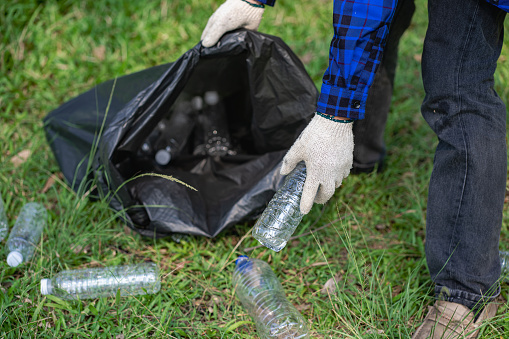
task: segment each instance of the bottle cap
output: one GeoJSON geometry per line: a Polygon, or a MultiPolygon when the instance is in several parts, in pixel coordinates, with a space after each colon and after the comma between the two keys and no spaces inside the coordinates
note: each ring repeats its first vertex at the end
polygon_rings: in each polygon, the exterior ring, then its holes
{"type": "Polygon", "coordinates": [[[143,143],[141,147],[142,151],[146,152],[146,153],[150,151],[150,145],[146,142],[144,143],[143,143]]]}
{"type": "Polygon", "coordinates": [[[191,103],[193,109],[197,110],[201,110],[203,107],[203,100],[200,96],[196,96],[192,98],[191,103]]]}
{"type": "Polygon", "coordinates": [[[158,150],[155,156],[155,161],[160,165],[166,165],[170,162],[171,158],[171,155],[169,151],[165,149],[158,150]]]}
{"type": "Polygon", "coordinates": [[[16,251],[13,251],[9,253],[7,257],[7,264],[12,267],[16,267],[17,266],[23,262],[23,256],[20,252],[16,251]]]}
{"type": "Polygon", "coordinates": [[[50,294],[51,290],[51,280],[49,279],[41,279],[41,293],[42,295],[46,295],[50,294]]]}
{"type": "Polygon", "coordinates": [[[236,260],[236,265],[238,265],[244,261],[247,260],[249,260],[249,257],[245,255],[240,255],[236,260]]]}
{"type": "Polygon", "coordinates": [[[206,104],[210,105],[214,105],[218,103],[219,101],[219,96],[218,92],[214,91],[209,91],[204,93],[204,100],[206,104]]]}
{"type": "Polygon", "coordinates": [[[248,268],[251,266],[252,266],[252,262],[249,258],[249,257],[245,255],[241,255],[240,257],[239,255],[235,262],[236,264],[236,269],[240,271],[248,268]]]}
{"type": "Polygon", "coordinates": [[[164,131],[167,127],[167,122],[165,120],[161,120],[157,125],[157,129],[160,131],[164,131]]]}

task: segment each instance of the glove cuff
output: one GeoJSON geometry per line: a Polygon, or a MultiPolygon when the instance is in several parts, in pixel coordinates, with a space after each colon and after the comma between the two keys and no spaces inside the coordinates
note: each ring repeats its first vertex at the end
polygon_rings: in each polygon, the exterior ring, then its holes
{"type": "Polygon", "coordinates": [[[349,118],[345,120],[334,119],[335,117],[331,115],[322,113],[320,112],[316,112],[316,115],[318,115],[329,120],[331,120],[338,123],[353,123],[354,121],[354,120],[349,118]]]}
{"type": "Polygon", "coordinates": [[[246,0],[241,0],[241,1],[246,3],[253,7],[258,8],[263,8],[265,7],[264,4],[255,4],[250,2],[246,0]]]}
{"type": "Polygon", "coordinates": [[[320,133],[329,135],[335,138],[339,138],[346,135],[353,134],[352,130],[353,124],[349,123],[338,123],[338,120],[333,120],[325,118],[319,115],[315,115],[309,124],[309,129],[316,133],[320,133]]]}
{"type": "Polygon", "coordinates": [[[257,5],[244,0],[234,0],[240,5],[239,8],[242,7],[242,11],[249,24],[243,27],[250,29],[257,30],[259,24],[262,18],[264,11],[264,6],[257,5]]]}

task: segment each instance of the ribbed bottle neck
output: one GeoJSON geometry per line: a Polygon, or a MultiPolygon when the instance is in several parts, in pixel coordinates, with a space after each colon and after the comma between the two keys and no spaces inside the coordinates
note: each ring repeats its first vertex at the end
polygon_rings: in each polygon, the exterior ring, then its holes
{"type": "Polygon", "coordinates": [[[47,295],[52,293],[52,286],[51,279],[41,279],[41,294],[43,295],[47,295]]]}

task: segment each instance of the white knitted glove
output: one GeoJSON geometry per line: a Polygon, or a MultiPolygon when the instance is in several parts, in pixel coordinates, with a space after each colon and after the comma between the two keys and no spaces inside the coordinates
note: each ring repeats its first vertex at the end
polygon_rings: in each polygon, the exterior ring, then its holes
{"type": "Polygon", "coordinates": [[[300,213],[307,214],[310,210],[314,202],[324,204],[333,196],[335,189],[341,185],[342,180],[348,176],[353,163],[353,151],[354,147],[352,127],[353,123],[339,123],[316,115],[303,131],[284,157],[280,173],[285,176],[290,173],[299,161],[305,161],[306,169],[306,178],[300,205],[300,213]]]}
{"type": "Polygon", "coordinates": [[[215,11],[209,19],[201,37],[203,47],[210,47],[216,44],[224,33],[240,28],[244,28],[252,30],[257,30],[263,15],[264,7],[256,7],[242,0],[227,0],[215,11]]]}

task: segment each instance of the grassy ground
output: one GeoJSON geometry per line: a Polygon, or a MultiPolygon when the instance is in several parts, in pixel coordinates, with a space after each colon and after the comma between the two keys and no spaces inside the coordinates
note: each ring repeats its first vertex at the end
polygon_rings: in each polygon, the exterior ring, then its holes
{"type": "MultiPolygon", "coordinates": [[[[392,110],[386,135],[388,149],[387,168],[384,173],[349,177],[326,207],[315,206],[294,235],[301,235],[278,254],[262,248],[244,251],[259,244],[248,233],[252,224],[237,225],[213,239],[193,237],[179,244],[167,239],[155,240],[141,237],[119,222],[104,202],[91,202],[74,194],[59,176],[59,169],[44,136],[41,119],[50,111],[100,82],[174,60],[198,42],[207,19],[221,1],[48,1],[4,1],[0,5],[0,150],[0,188],[11,226],[25,201],[43,202],[49,212],[49,222],[34,258],[18,268],[7,267],[4,253],[0,258],[0,337],[11,338],[167,338],[255,338],[255,328],[236,298],[231,286],[232,263],[237,254],[247,254],[268,261],[282,282],[289,298],[309,321],[312,336],[318,338],[408,338],[423,317],[427,306],[432,302],[432,289],[424,259],[425,220],[427,187],[436,140],[420,115],[419,108],[423,96],[419,62],[426,25],[426,1],[418,0],[412,27],[403,36],[392,110]],[[162,290],[158,294],[140,297],[112,298],[71,302],[39,294],[39,280],[64,269],[105,266],[144,261],[158,261],[162,270],[162,290]],[[328,281],[336,282],[334,294],[320,292],[328,281]],[[303,234],[330,223],[330,225],[308,235],[303,234]]],[[[310,2],[279,0],[276,8],[267,9],[259,31],[280,36],[298,54],[318,87],[327,62],[332,2],[323,0],[310,2]]],[[[505,46],[496,79],[498,93],[509,104],[509,50],[505,46]]],[[[502,306],[497,319],[483,330],[482,338],[504,338],[508,332],[507,306],[502,306]]],[[[508,211],[504,216],[501,247],[509,250],[508,211]]],[[[507,284],[503,284],[502,295],[508,299],[507,284]]]]}

